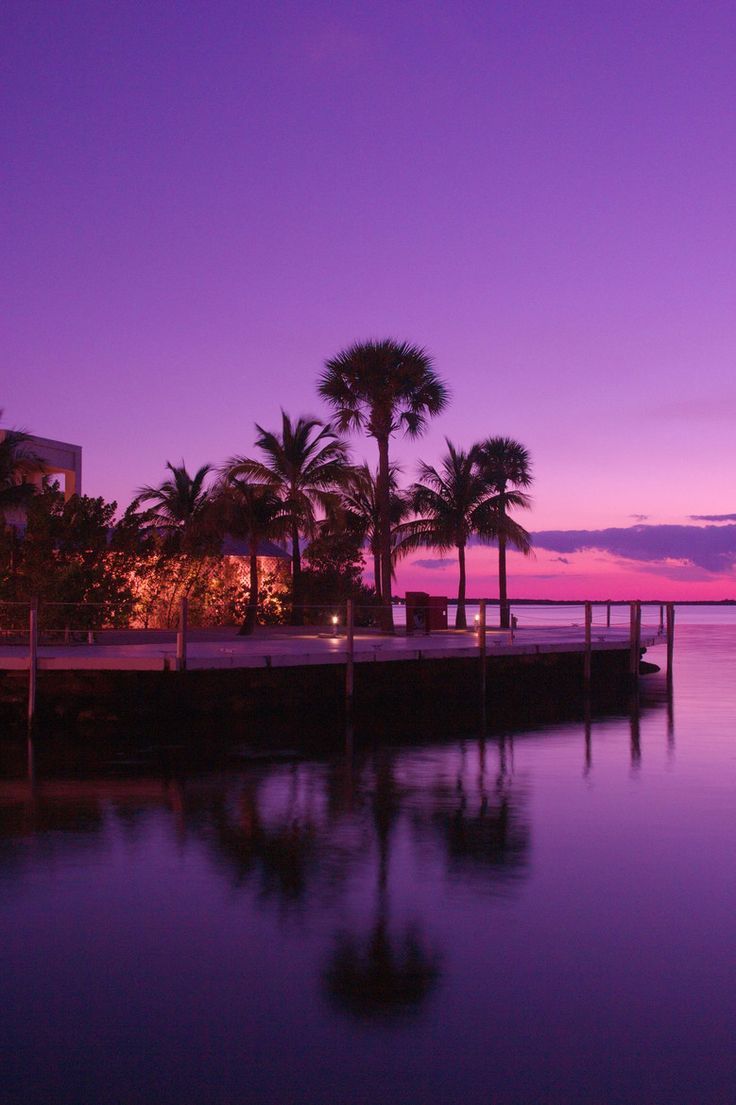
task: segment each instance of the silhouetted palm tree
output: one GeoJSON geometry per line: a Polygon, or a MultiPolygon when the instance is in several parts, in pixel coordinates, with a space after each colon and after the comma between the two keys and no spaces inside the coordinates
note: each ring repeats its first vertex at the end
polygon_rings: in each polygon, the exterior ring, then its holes
{"type": "Polygon", "coordinates": [[[192,477],[183,462],[178,468],[167,461],[166,466],[172,476],[158,487],[144,486],[136,492],[136,503],[152,503],[146,514],[149,524],[172,540],[180,551],[191,551],[201,542],[211,520],[211,496],[204,483],[212,469],[212,465],[204,464],[192,477]]]}
{"type": "Polygon", "coordinates": [[[249,548],[250,588],[246,618],[239,632],[243,635],[252,633],[256,627],[259,589],[258,549],[262,541],[280,541],[289,532],[290,516],[273,484],[257,483],[227,473],[221,482],[216,500],[223,529],[246,540],[249,548]]]}
{"type": "Polygon", "coordinates": [[[411,489],[412,507],[419,517],[400,526],[397,550],[400,556],[418,547],[430,547],[442,552],[457,549],[459,565],[459,579],[456,621],[456,628],[466,628],[466,578],[465,551],[469,538],[474,535],[486,541],[492,540],[497,534],[497,510],[494,498],[486,482],[478,472],[476,447],[468,451],[456,449],[450,440],[446,439],[448,451],[442,460],[439,470],[425,463],[421,464],[418,482],[411,489]]]}
{"type": "Polygon", "coordinates": [[[384,628],[391,631],[393,627],[391,580],[392,565],[390,471],[389,442],[392,435],[401,428],[410,437],[420,436],[429,418],[441,412],[448,400],[448,391],[434,371],[431,358],[422,347],[388,339],[353,344],[326,362],[325,370],[319,380],[319,393],[336,410],[338,430],[363,429],[377,441],[379,455],[378,490],[382,601],[384,605],[384,628]]]}
{"type": "Polygon", "coordinates": [[[294,423],[283,409],[281,434],[267,431],[256,423],[258,434],[256,445],[263,455],[263,460],[235,456],[227,463],[231,476],[246,476],[249,480],[271,486],[280,495],[284,511],[288,514],[292,551],[293,591],[292,624],[299,625],[303,623],[301,570],[300,534],[312,539],[316,531],[316,508],[327,512],[335,502],[337,489],[345,483],[348,471],[348,456],[346,444],[338,438],[331,427],[314,418],[300,416],[294,423]]]}
{"type": "MultiPolygon", "coordinates": [[[[32,478],[44,472],[43,460],[33,451],[30,434],[17,429],[6,429],[0,442],[0,521],[5,521],[6,513],[24,505],[38,489],[32,478]]],[[[0,409],[0,419],[4,411],[0,409]]]]}
{"type": "MultiPolygon", "coordinates": [[[[378,600],[382,599],[380,524],[380,515],[378,499],[378,475],[365,463],[351,469],[347,484],[342,494],[342,507],[346,513],[348,526],[367,543],[373,559],[374,585],[378,600]]],[[[398,466],[391,464],[390,469],[390,500],[391,546],[394,550],[396,542],[396,528],[408,515],[410,508],[408,496],[399,490],[397,483],[398,466]]]]}
{"type": "Polygon", "coordinates": [[[533,481],[529,452],[523,445],[513,439],[499,436],[489,438],[479,446],[479,466],[484,478],[495,493],[498,511],[499,589],[500,626],[507,629],[510,624],[510,612],[507,595],[507,575],[506,552],[508,544],[527,555],[531,552],[531,538],[526,530],[508,516],[508,510],[514,508],[529,509],[531,505],[530,499],[522,489],[531,486],[533,481]]]}

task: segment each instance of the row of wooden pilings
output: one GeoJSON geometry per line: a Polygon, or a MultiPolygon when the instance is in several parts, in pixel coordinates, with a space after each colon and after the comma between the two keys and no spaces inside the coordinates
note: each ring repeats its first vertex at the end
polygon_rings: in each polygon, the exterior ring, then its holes
{"type": "MultiPolygon", "coordinates": [[[[630,610],[629,657],[629,674],[633,677],[638,676],[641,662],[642,604],[639,600],[629,603],[630,610]]],[[[669,682],[672,678],[674,649],[675,604],[659,604],[659,634],[666,633],[667,658],[666,673],[669,682]]],[[[587,687],[591,683],[592,665],[592,602],[585,602],[585,640],[584,663],[584,681],[587,687]]],[[[607,610],[606,625],[609,629],[611,622],[611,602],[606,603],[607,610]]]]}
{"type": "MultiPolygon", "coordinates": [[[[38,670],[38,600],[33,600],[30,605],[29,636],[28,725],[32,726],[35,720],[38,670]]],[[[355,630],[353,600],[347,599],[345,629],[346,637],[345,701],[348,711],[352,710],[354,700],[355,630]]],[[[632,678],[638,677],[641,657],[642,603],[636,600],[630,603],[630,634],[629,673],[632,678]]],[[[660,604],[659,633],[664,633],[666,628],[667,660],[666,673],[668,681],[672,681],[674,647],[675,605],[671,604],[660,604]]],[[[480,600],[477,631],[480,664],[481,700],[485,705],[487,676],[486,601],[480,600]]],[[[187,669],[188,599],[181,600],[176,640],[176,669],[181,672],[187,669]]],[[[593,602],[585,602],[585,638],[583,674],[585,688],[590,689],[592,677],[592,652],[593,602]]],[[[611,628],[611,602],[607,606],[606,627],[611,628]]],[[[513,642],[513,629],[510,636],[513,642]]]]}
{"type": "MultiPolygon", "coordinates": [[[[354,607],[352,599],[346,602],[346,655],[345,700],[348,711],[352,710],[354,699],[354,607]]],[[[632,678],[637,678],[640,670],[642,626],[641,601],[630,602],[630,629],[629,674],[632,678]]],[[[477,630],[480,665],[481,701],[485,705],[487,694],[487,641],[486,600],[480,600],[477,630]]],[[[672,682],[674,649],[675,605],[671,604],[660,604],[659,633],[664,633],[666,628],[667,659],[666,674],[668,682],[672,682]]],[[[584,684],[586,691],[590,689],[592,678],[592,620],[593,602],[585,602],[584,684]]],[[[606,627],[611,628],[611,602],[607,604],[606,627]]],[[[511,633],[512,643],[514,638],[512,628],[511,633]]]]}

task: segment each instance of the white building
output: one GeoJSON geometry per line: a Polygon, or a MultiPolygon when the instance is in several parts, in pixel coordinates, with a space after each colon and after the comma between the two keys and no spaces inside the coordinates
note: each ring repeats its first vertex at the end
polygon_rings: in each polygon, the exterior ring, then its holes
{"type": "MultiPolygon", "coordinates": [[[[81,446],[29,434],[26,448],[28,452],[40,458],[44,465],[43,471],[33,478],[32,482],[40,483],[44,477],[61,477],[62,487],[65,499],[69,499],[73,494],[82,494],[82,450],[81,446]]],[[[4,439],[7,431],[0,428],[0,442],[4,439]]]]}

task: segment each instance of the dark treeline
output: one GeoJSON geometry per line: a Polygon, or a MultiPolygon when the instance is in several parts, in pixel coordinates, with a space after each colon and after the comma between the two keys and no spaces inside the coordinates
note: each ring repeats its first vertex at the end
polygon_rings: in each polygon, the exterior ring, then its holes
{"type": "Polygon", "coordinates": [[[206,463],[194,472],[168,462],[164,481],[142,487],[121,515],[115,503],[76,494],[66,501],[56,486],[40,478],[44,466],[26,433],[8,430],[0,448],[0,600],[22,602],[36,596],[48,603],[88,604],[88,624],[170,624],[182,597],[190,598],[196,624],[241,622],[243,632],[251,632],[258,622],[289,620],[295,626],[312,619],[312,608],[352,598],[377,607],[376,615],[385,630],[393,629],[392,591],[396,562],[418,548],[457,553],[459,575],[456,626],[466,627],[466,550],[469,540],[498,544],[500,624],[509,625],[506,558],[508,546],[528,555],[531,537],[511,513],[530,506],[531,465],[527,448],[511,438],[496,435],[462,448],[446,439],[447,451],[436,467],[419,460],[416,481],[400,486],[401,469],[391,461],[391,441],[398,433],[416,439],[449,402],[449,393],[425,349],[405,342],[382,340],[354,344],[328,360],[318,381],[318,393],[331,409],[331,420],[282,412],[281,425],[274,429],[257,425],[253,448],[216,466],[206,463]],[[376,440],[377,466],[354,463],[345,435],[356,430],[376,440]],[[291,557],[291,579],[267,558],[270,542],[286,547],[291,557]],[[234,539],[245,553],[244,568],[237,572],[223,552],[234,539]],[[363,584],[364,551],[371,557],[374,587],[363,584]]]}

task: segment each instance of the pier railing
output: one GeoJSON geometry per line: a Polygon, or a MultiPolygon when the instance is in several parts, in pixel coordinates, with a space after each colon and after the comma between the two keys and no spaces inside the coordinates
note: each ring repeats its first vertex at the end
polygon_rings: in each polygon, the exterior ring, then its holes
{"type": "MultiPolygon", "coordinates": [[[[187,610],[187,630],[198,635],[238,633],[248,621],[244,612],[241,621],[201,619],[200,612],[184,599],[169,612],[168,625],[146,624],[133,612],[110,602],[35,602],[39,639],[46,644],[79,645],[113,642],[118,634],[131,641],[148,637],[173,639],[180,630],[182,608],[187,610]]],[[[523,631],[584,630],[589,615],[592,633],[600,635],[607,630],[618,632],[632,627],[632,608],[638,608],[641,628],[666,633],[668,609],[674,605],[654,602],[593,601],[572,604],[510,603],[511,625],[505,630],[510,640],[523,631]]],[[[414,635],[433,635],[439,632],[470,633],[477,632],[482,612],[485,627],[495,632],[503,631],[499,623],[498,600],[477,599],[466,602],[464,626],[457,626],[457,607],[449,606],[446,625],[433,608],[408,607],[401,601],[388,606],[351,600],[353,624],[357,630],[414,635]]],[[[348,617],[348,603],[345,599],[321,604],[303,604],[296,608],[285,608],[276,620],[270,610],[263,617],[259,608],[254,632],[315,634],[319,636],[336,628],[344,631],[348,617]]],[[[0,601],[0,645],[24,645],[28,640],[30,611],[35,603],[27,601],[0,601]]]]}

